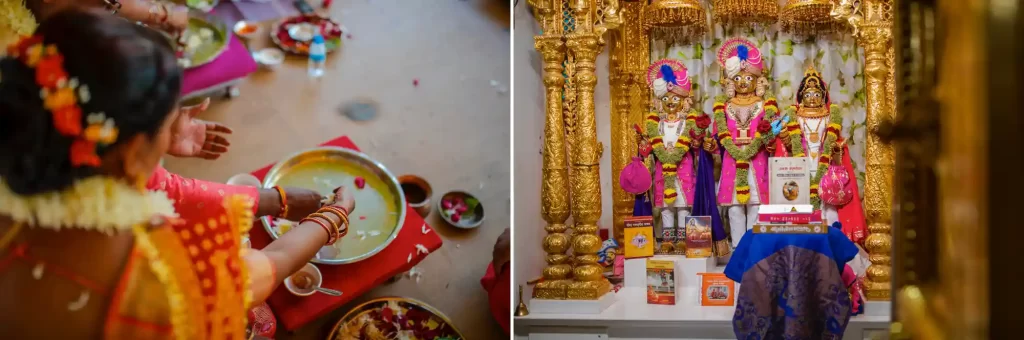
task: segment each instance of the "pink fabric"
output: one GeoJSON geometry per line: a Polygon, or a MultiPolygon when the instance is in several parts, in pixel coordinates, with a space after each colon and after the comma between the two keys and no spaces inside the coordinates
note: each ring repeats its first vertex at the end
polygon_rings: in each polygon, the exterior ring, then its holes
{"type": "MultiPolygon", "coordinates": [[[[733,199],[735,195],[736,169],[736,161],[728,152],[724,152],[718,196],[719,204],[726,205],[732,205],[733,199]]],[[[751,161],[751,169],[754,173],[760,202],[763,204],[768,204],[768,153],[761,149],[754,157],[751,161]]],[[[750,133],[752,138],[765,114],[763,108],[751,121],[749,126],[751,127],[750,133]]],[[[738,133],[735,121],[726,115],[727,126],[732,137],[736,138],[738,133]]],[[[713,124],[714,128],[713,132],[717,137],[717,124],[713,124]]],[[[731,104],[726,103],[726,108],[731,104]]]]}
{"type": "MultiPolygon", "coordinates": [[[[682,193],[686,198],[687,206],[691,206],[694,199],[694,191],[696,179],[694,171],[692,152],[687,152],[683,157],[682,161],[677,168],[677,175],[682,193]]],[[[656,207],[662,207],[666,206],[664,200],[665,180],[662,168],[662,163],[655,159],[654,184],[654,203],[656,207]]]]}
{"type": "Polygon", "coordinates": [[[862,244],[867,235],[866,228],[866,222],[857,185],[855,173],[849,154],[850,154],[848,147],[844,145],[842,164],[847,171],[851,179],[846,185],[848,190],[852,192],[853,196],[851,203],[838,207],[838,216],[842,225],[843,232],[855,243],[862,244]]]}
{"type": "Polygon", "coordinates": [[[845,265],[842,275],[843,283],[848,287],[851,298],[851,309],[856,312],[860,309],[861,298],[862,294],[857,275],[849,265],[845,265]]]}
{"type": "Polygon", "coordinates": [[[624,168],[620,174],[620,187],[625,191],[632,194],[640,194],[646,192],[651,188],[652,182],[650,171],[648,170],[640,157],[633,157],[633,161],[624,168]]]}
{"type": "Polygon", "coordinates": [[[165,191],[174,204],[176,212],[183,218],[190,221],[203,220],[222,207],[226,195],[239,194],[249,196],[254,202],[253,209],[254,214],[258,205],[259,189],[255,187],[234,185],[212,182],[183,177],[170,172],[159,165],[147,182],[146,189],[165,191]]]}
{"type": "Polygon", "coordinates": [[[755,47],[751,46],[748,51],[748,58],[746,62],[749,66],[759,71],[763,71],[763,63],[759,49],[755,47]]]}
{"type": "Polygon", "coordinates": [[[184,96],[246,77],[257,70],[257,65],[250,52],[234,35],[230,34],[227,50],[211,63],[195,68],[184,71],[181,94],[184,96]]]}
{"type": "Polygon", "coordinates": [[[835,206],[842,206],[848,204],[852,198],[852,191],[848,185],[850,181],[847,171],[841,165],[833,164],[828,167],[826,172],[822,177],[819,187],[819,195],[823,203],[835,206]]]}
{"type": "Polygon", "coordinates": [[[674,72],[678,85],[677,87],[681,88],[686,94],[690,93],[691,89],[692,89],[692,85],[688,77],[687,71],[684,67],[683,69],[674,72]]]}
{"type": "Polygon", "coordinates": [[[622,277],[624,274],[624,262],[625,258],[626,257],[617,255],[614,261],[613,270],[613,275],[618,277],[622,277]]]}

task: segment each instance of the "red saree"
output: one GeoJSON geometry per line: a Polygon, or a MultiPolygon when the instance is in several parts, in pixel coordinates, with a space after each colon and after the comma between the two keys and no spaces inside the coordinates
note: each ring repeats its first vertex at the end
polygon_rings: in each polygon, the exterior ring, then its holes
{"type": "Polygon", "coordinates": [[[171,173],[160,165],[146,184],[147,189],[165,191],[170,199],[174,202],[175,209],[181,218],[187,220],[204,219],[220,208],[225,197],[236,195],[245,195],[253,201],[253,214],[258,205],[259,189],[255,187],[232,185],[187,178],[171,173]]]}
{"type": "Polygon", "coordinates": [[[509,326],[511,309],[509,297],[511,293],[511,279],[508,264],[501,267],[500,272],[496,272],[493,264],[489,264],[486,275],[481,280],[481,284],[488,293],[490,309],[493,316],[507,335],[509,332],[509,326]]]}

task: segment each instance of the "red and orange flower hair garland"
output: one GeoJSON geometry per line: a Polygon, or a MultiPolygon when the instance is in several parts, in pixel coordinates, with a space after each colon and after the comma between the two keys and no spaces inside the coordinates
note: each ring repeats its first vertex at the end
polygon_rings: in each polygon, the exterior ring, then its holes
{"type": "Polygon", "coordinates": [[[104,113],[91,113],[86,118],[87,123],[83,129],[82,108],[79,104],[87,104],[91,99],[88,86],[79,82],[77,78],[70,77],[64,67],[64,56],[60,54],[55,45],[45,44],[42,36],[35,35],[24,37],[8,47],[8,56],[20,61],[30,68],[35,69],[35,82],[41,88],[40,96],[43,101],[43,107],[51,113],[55,130],[63,135],[74,139],[70,148],[70,159],[73,166],[90,166],[95,167],[100,165],[100,159],[97,153],[98,147],[112,144],[117,140],[118,130],[111,118],[106,117],[104,113]]]}

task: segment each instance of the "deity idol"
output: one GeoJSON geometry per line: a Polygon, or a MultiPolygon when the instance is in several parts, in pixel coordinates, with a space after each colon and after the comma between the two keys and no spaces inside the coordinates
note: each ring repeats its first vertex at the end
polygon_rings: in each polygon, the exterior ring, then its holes
{"type": "MultiPolygon", "coordinates": [[[[761,53],[752,42],[741,38],[733,38],[724,43],[717,56],[725,76],[722,82],[727,97],[714,103],[714,132],[718,139],[718,143],[724,149],[718,193],[718,204],[726,206],[731,229],[733,247],[737,246],[744,233],[756,223],[760,203],[768,201],[768,155],[774,151],[775,145],[771,142],[774,138],[771,129],[771,121],[777,117],[778,110],[775,98],[764,98],[769,88],[769,82],[763,74],[764,66],[761,53]]],[[[716,145],[707,145],[710,152],[716,145]]]]}
{"type": "Polygon", "coordinates": [[[646,118],[644,135],[650,143],[649,151],[654,157],[654,191],[654,206],[661,210],[662,226],[662,234],[665,241],[675,238],[681,238],[682,233],[676,233],[677,226],[682,227],[685,217],[689,215],[694,196],[695,176],[693,155],[689,152],[691,147],[699,147],[702,139],[695,137],[703,134],[696,123],[698,116],[704,116],[692,108],[691,84],[687,76],[687,69],[677,60],[663,59],[652,64],[648,71],[648,83],[653,91],[658,112],[653,112],[646,118]]]}
{"type": "Polygon", "coordinates": [[[778,142],[783,147],[778,149],[777,156],[808,157],[815,166],[811,168],[811,202],[814,207],[821,210],[825,221],[830,225],[837,221],[841,223],[843,232],[855,243],[860,243],[865,237],[865,220],[857,187],[856,178],[845,140],[841,135],[842,129],[842,110],[830,103],[827,87],[821,76],[812,66],[808,68],[798,87],[795,107],[787,109],[788,122],[779,135],[778,142]]]}

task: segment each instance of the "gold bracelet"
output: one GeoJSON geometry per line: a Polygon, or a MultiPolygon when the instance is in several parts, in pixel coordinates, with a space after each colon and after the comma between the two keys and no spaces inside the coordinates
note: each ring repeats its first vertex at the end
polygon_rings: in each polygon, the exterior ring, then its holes
{"type": "Polygon", "coordinates": [[[317,212],[317,213],[310,214],[308,217],[310,218],[317,217],[322,218],[326,220],[330,223],[334,233],[336,234],[340,233],[340,228],[339,224],[325,214],[317,212]]]}
{"type": "Polygon", "coordinates": [[[347,212],[342,208],[335,206],[325,206],[320,209],[319,213],[326,211],[331,212],[338,216],[342,222],[341,224],[349,225],[349,217],[347,212]]]}

